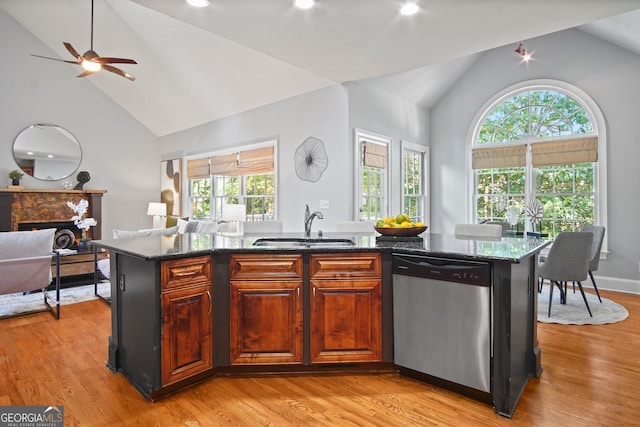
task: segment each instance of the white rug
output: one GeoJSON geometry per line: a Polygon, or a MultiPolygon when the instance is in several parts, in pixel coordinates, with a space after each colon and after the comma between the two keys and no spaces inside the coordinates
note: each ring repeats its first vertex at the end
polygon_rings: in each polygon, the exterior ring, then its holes
{"type": "Polygon", "coordinates": [[[567,304],[560,304],[560,293],[557,287],[553,290],[553,297],[551,309],[551,317],[548,316],[549,298],[549,285],[546,281],[542,291],[543,292],[538,294],[538,321],[545,323],[574,324],[578,325],[593,324],[604,324],[620,322],[628,317],[628,311],[621,305],[602,297],[602,304],[594,293],[585,292],[593,317],[590,317],[583,299],[577,285],[575,294],[570,282],[567,288],[567,304]]]}
{"type": "MultiPolygon", "coordinates": [[[[26,295],[19,293],[4,295],[0,295],[0,317],[10,315],[18,314],[24,312],[47,309],[44,303],[44,295],[40,292],[26,295]]],[[[77,303],[91,300],[99,298],[94,294],[94,285],[87,285],[75,287],[65,288],[60,290],[60,304],[65,305],[77,303]]],[[[110,283],[106,281],[98,283],[98,293],[105,298],[110,296],[110,283]]],[[[55,290],[48,295],[55,297],[55,290]]]]}

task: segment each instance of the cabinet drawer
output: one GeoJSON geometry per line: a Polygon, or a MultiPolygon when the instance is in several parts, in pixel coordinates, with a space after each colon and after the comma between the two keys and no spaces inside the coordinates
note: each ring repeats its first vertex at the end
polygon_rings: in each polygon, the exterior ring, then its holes
{"type": "Polygon", "coordinates": [[[247,255],[232,255],[230,258],[230,276],[231,280],[255,280],[292,279],[301,280],[303,275],[303,268],[302,255],[298,254],[251,254],[247,255]]]}
{"type": "Polygon", "coordinates": [[[310,258],[310,275],[311,279],[350,278],[381,278],[381,266],[380,253],[346,253],[324,254],[312,254],[310,258]]]}
{"type": "Polygon", "coordinates": [[[166,261],[162,262],[161,266],[162,284],[162,291],[182,286],[211,283],[212,270],[211,257],[209,256],[188,258],[166,261]]]}

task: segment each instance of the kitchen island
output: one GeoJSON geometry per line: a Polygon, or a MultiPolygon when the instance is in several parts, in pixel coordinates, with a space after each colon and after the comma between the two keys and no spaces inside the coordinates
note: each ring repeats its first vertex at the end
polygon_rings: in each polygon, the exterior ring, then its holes
{"type": "Polygon", "coordinates": [[[536,333],[537,254],[548,242],[530,238],[462,239],[452,235],[427,234],[421,239],[377,239],[374,234],[347,235],[327,234],[324,241],[306,245],[300,234],[287,233],[276,236],[281,239],[297,239],[295,245],[276,243],[257,246],[253,244],[260,236],[226,236],[211,234],[193,234],[96,241],[93,245],[111,252],[111,286],[112,332],[109,344],[108,368],[121,373],[149,400],[154,400],[214,376],[301,372],[379,372],[398,371],[489,402],[503,416],[511,416],[529,377],[540,375],[541,365],[536,333]],[[396,365],[394,359],[394,261],[399,255],[428,256],[433,258],[485,263],[488,267],[488,288],[490,292],[483,311],[490,329],[490,340],[482,357],[488,360],[488,386],[483,390],[396,365]],[[352,244],[343,244],[341,239],[352,240],[352,244]],[[335,239],[336,244],[325,241],[335,239]]]}

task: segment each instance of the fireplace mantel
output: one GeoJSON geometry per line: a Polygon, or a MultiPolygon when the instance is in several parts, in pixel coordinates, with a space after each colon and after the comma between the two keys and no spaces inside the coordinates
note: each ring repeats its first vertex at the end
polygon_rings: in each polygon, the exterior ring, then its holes
{"type": "Polygon", "coordinates": [[[102,221],[101,214],[102,197],[106,190],[79,190],[35,189],[0,189],[0,231],[18,231],[18,224],[25,222],[34,223],[42,223],[62,221],[68,221],[75,214],[66,204],[67,200],[77,204],[82,199],[86,199],[89,203],[87,217],[94,217],[99,224],[90,230],[92,239],[101,239],[101,225],[102,221]]]}

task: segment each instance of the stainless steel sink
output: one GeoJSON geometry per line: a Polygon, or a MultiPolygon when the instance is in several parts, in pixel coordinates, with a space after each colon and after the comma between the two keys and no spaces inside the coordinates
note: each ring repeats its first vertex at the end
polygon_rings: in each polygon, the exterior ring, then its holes
{"type": "Polygon", "coordinates": [[[319,238],[315,239],[293,238],[260,238],[253,242],[253,246],[263,246],[286,247],[337,247],[354,246],[355,244],[352,240],[346,239],[331,239],[319,238]]]}

